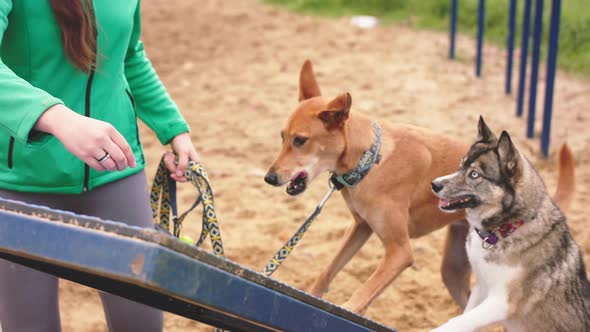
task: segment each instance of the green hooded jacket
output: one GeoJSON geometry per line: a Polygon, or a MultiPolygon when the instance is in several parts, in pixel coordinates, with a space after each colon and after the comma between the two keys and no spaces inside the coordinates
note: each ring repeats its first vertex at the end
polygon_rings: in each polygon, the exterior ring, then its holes
{"type": "Polygon", "coordinates": [[[75,68],[67,59],[62,44],[61,33],[48,0],[0,0],[0,189],[28,192],[75,194],[83,192],[141,171],[145,165],[137,125],[137,116],[154,131],[162,144],[167,144],[175,135],[190,131],[187,124],[162,84],[145,54],[143,44],[140,40],[140,0],[104,0],[94,1],[94,13],[97,24],[98,64],[95,71],[85,73],[75,68]],[[46,109],[58,103],[62,103],[77,113],[110,123],[124,136],[132,148],[137,161],[137,167],[115,172],[96,172],[64,148],[63,144],[53,136],[32,129],[37,120],[46,109]]]}

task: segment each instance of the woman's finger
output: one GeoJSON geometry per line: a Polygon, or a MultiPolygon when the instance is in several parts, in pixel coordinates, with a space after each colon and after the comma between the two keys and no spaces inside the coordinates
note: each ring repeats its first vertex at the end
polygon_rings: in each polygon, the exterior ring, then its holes
{"type": "Polygon", "coordinates": [[[164,164],[171,174],[175,174],[177,166],[176,165],[176,155],[173,153],[168,151],[168,152],[165,153],[164,160],[164,164]]]}
{"type": "Polygon", "coordinates": [[[131,167],[135,167],[136,165],[136,160],[132,150],[130,146],[123,136],[115,129],[113,127],[113,130],[110,135],[111,140],[117,145],[124,155],[128,165],[131,167]]]}
{"type": "Polygon", "coordinates": [[[108,158],[101,163],[106,169],[112,172],[116,171],[118,170],[117,165],[113,159],[112,158],[108,158]]]}
{"type": "Polygon", "coordinates": [[[103,166],[106,170],[108,170],[112,172],[117,170],[117,165],[113,159],[111,154],[102,149],[99,150],[103,152],[99,152],[95,154],[94,153],[95,158],[99,164],[103,166]]]}
{"type": "Polygon", "coordinates": [[[104,148],[104,151],[108,152],[110,156],[110,159],[115,163],[116,169],[121,171],[122,170],[126,169],[128,165],[128,161],[125,154],[124,153],[120,148],[118,145],[116,145],[113,141],[109,141],[104,148]]]}
{"type": "Polygon", "coordinates": [[[186,169],[187,169],[189,157],[188,152],[184,151],[178,153],[179,157],[178,158],[178,165],[176,170],[175,175],[179,176],[183,176],[186,169]]]}
{"type": "Polygon", "coordinates": [[[197,163],[200,163],[200,157],[197,151],[193,148],[192,148],[189,154],[189,159],[197,163]]]}
{"type": "Polygon", "coordinates": [[[177,173],[179,169],[179,168],[176,162],[176,156],[175,154],[171,152],[167,152],[164,157],[164,162],[166,166],[170,172],[170,177],[174,180],[180,182],[186,182],[188,181],[182,172],[180,176],[177,173]]]}
{"type": "Polygon", "coordinates": [[[176,181],[180,182],[184,182],[188,181],[184,175],[184,173],[179,176],[175,173],[178,171],[178,167],[176,164],[176,156],[174,153],[170,152],[166,152],[165,156],[164,157],[164,161],[165,165],[170,172],[170,177],[176,181]]]}

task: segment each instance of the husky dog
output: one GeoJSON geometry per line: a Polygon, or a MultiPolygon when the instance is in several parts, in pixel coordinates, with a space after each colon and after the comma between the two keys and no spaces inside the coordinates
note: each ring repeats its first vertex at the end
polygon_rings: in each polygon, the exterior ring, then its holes
{"type": "Polygon", "coordinates": [[[558,189],[553,200],[548,193],[543,180],[531,164],[515,147],[505,130],[498,140],[480,116],[478,127],[478,138],[462,161],[457,172],[435,179],[432,183],[432,189],[439,199],[439,208],[450,212],[464,209],[471,228],[466,241],[466,245],[469,261],[476,276],[476,283],[463,314],[452,319],[434,331],[464,332],[477,330],[495,323],[501,323],[509,331],[560,331],[574,332],[590,331],[590,286],[580,251],[569,230],[565,217],[560,208],[566,209],[573,195],[575,185],[573,156],[566,144],[560,150],[558,189]]]}

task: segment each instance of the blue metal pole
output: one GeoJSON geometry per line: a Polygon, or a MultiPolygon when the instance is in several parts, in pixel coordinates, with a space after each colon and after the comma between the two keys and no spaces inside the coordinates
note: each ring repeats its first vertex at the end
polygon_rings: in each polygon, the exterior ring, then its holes
{"type": "Polygon", "coordinates": [[[545,100],[543,120],[543,127],[541,143],[542,152],[547,159],[549,152],[550,135],[553,100],[553,96],[558,49],[559,33],[561,6],[561,0],[553,0],[552,5],[552,9],[548,47],[547,72],[545,100]]]}
{"type": "Polygon", "coordinates": [[[508,51],[507,56],[506,79],[505,94],[510,95],[511,93],[512,70],[513,64],[513,59],[514,39],[516,20],[516,8],[517,0],[510,0],[509,11],[508,33],[507,44],[507,49],[508,51]]]}
{"type": "Polygon", "coordinates": [[[525,7],[524,7],[521,44],[520,69],[517,102],[517,116],[521,117],[523,112],[524,94],[525,90],[526,72],[527,63],[528,47],[528,41],[530,30],[530,26],[531,6],[532,0],[525,0],[525,7]]]}
{"type": "Polygon", "coordinates": [[[458,4],[458,0],[451,0],[451,6],[450,27],[450,39],[449,58],[454,60],[455,56],[455,37],[456,33],[457,17],[458,4]]]}
{"type": "Polygon", "coordinates": [[[479,0],[478,20],[477,41],[477,47],[476,70],[476,76],[479,77],[481,76],[482,56],[483,38],[485,26],[485,0],[479,0]]]}
{"type": "Polygon", "coordinates": [[[529,103],[529,109],[527,125],[527,137],[532,138],[534,134],[534,129],[536,106],[536,100],[538,77],[538,71],[540,54],[540,50],[542,39],[543,11],[543,0],[536,0],[535,9],[535,17],[533,35],[533,41],[532,58],[530,82],[529,103]]]}

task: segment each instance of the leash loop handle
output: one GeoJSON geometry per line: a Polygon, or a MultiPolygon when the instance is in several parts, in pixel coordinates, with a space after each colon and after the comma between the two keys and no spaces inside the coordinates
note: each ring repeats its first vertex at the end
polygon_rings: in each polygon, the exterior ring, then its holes
{"type": "Polygon", "coordinates": [[[203,205],[202,228],[199,240],[194,244],[200,247],[208,235],[211,240],[212,247],[216,256],[224,256],[224,251],[221,238],[221,233],[217,221],[217,217],[214,208],[214,196],[205,170],[202,165],[193,161],[189,161],[189,165],[184,175],[199,191],[199,195],[191,207],[179,216],[177,206],[176,182],[172,179],[162,157],[155,176],[150,195],[150,201],[152,212],[152,217],[157,229],[164,231],[170,234],[170,219],[172,219],[173,225],[173,230],[172,235],[178,238],[182,229],[183,222],[187,215],[200,204],[203,205]]]}

